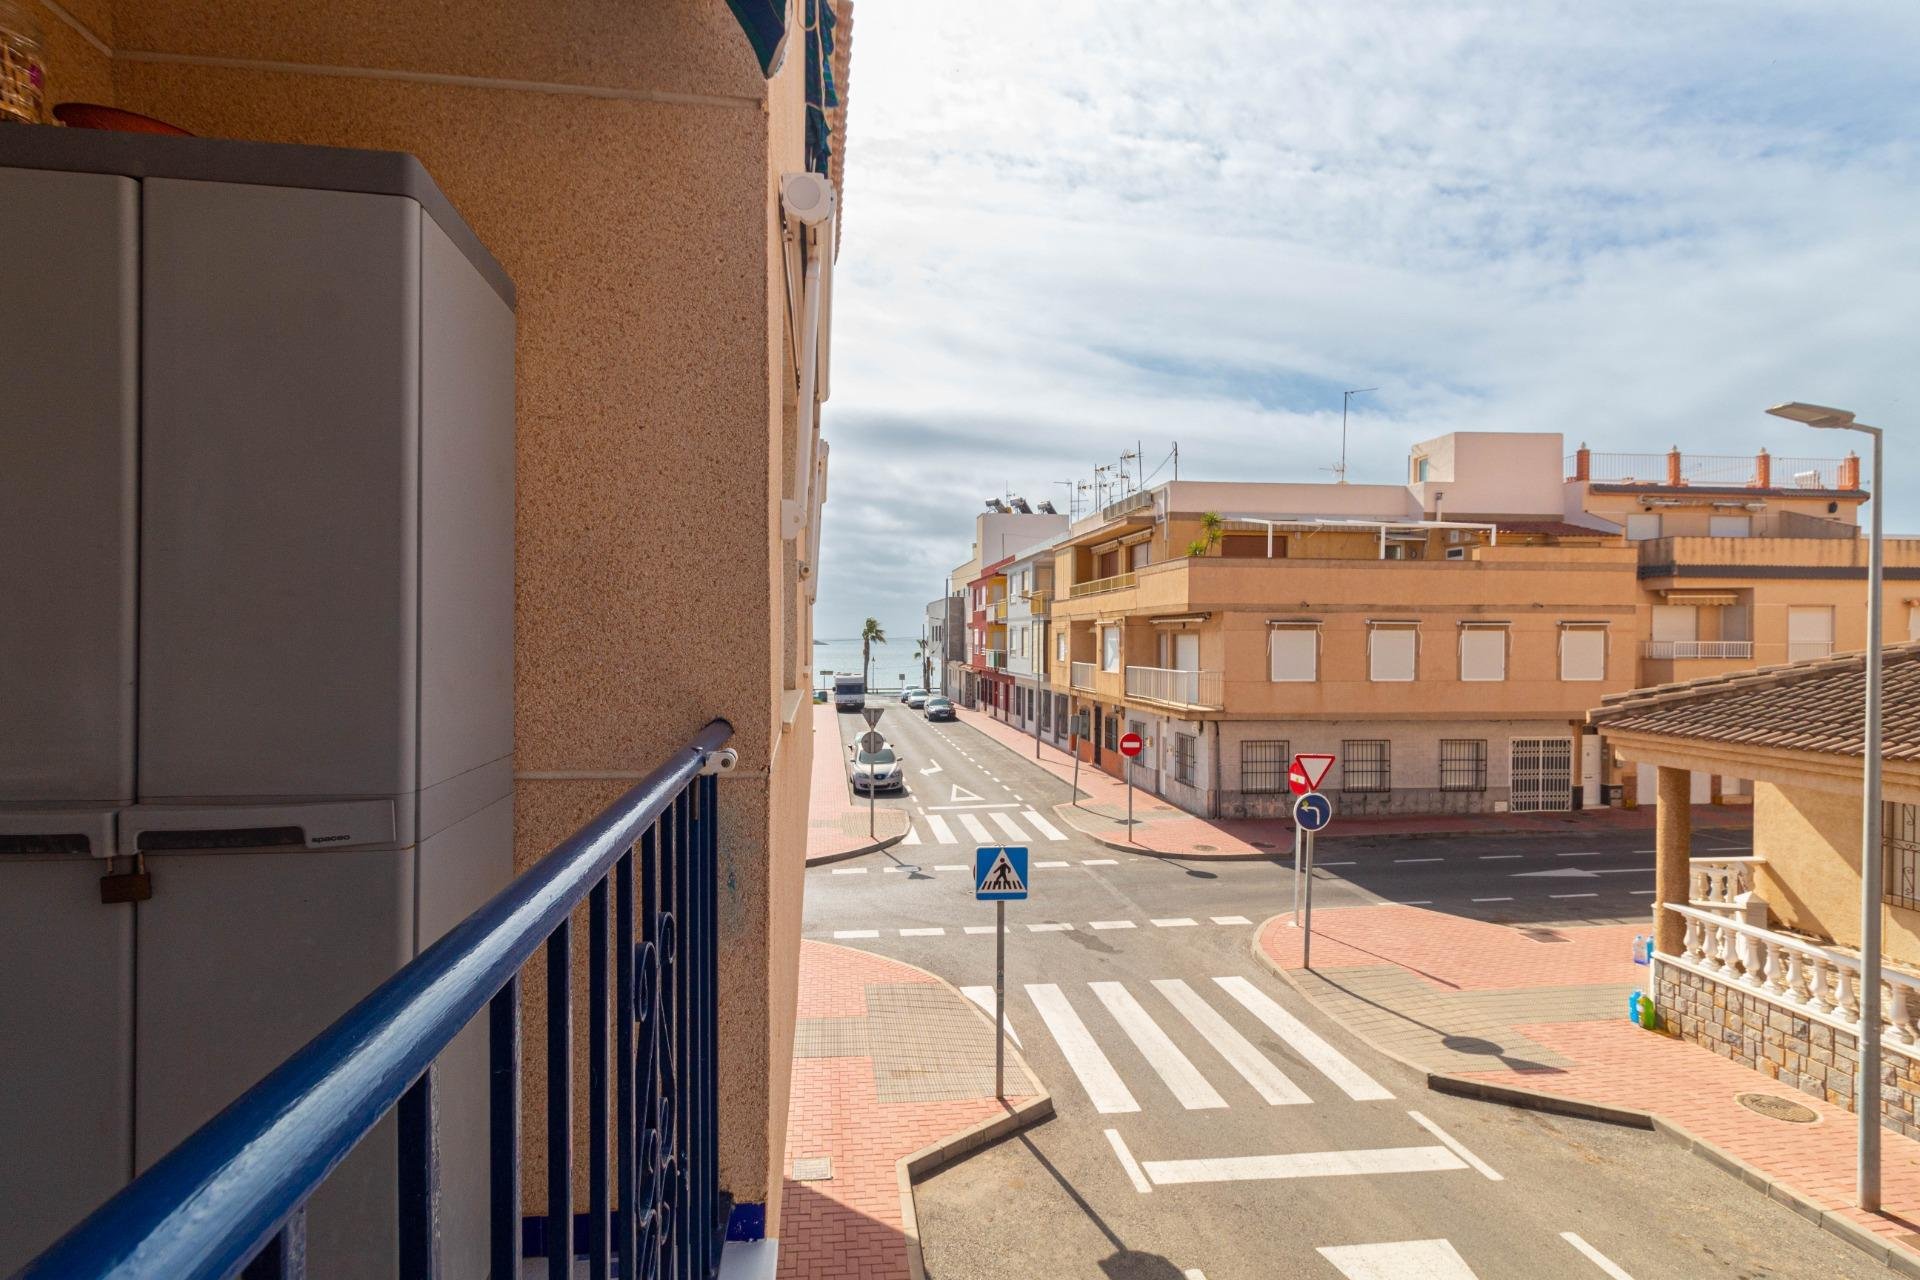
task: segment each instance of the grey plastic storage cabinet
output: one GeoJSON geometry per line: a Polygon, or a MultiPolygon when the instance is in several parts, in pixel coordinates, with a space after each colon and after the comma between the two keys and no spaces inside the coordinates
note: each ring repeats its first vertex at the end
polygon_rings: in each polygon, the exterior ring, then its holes
{"type": "MultiPolygon", "coordinates": [[[[0,129],[0,725],[0,1205],[0,1274],[32,1256],[504,885],[512,872],[513,286],[414,159],[402,155],[39,128],[0,129]]],[[[442,1063],[440,1112],[448,1275],[483,1274],[486,1209],[485,1027],[470,1028],[442,1063]]],[[[314,1275],[387,1275],[395,1229],[392,1119],[317,1194],[308,1215],[314,1275]]]]}

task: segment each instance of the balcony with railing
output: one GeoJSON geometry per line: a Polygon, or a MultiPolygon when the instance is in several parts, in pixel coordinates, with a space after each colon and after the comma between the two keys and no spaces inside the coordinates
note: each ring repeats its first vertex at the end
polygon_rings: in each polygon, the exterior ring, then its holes
{"type": "Polygon", "coordinates": [[[1007,620],[1008,612],[1008,601],[1004,598],[994,602],[991,607],[990,613],[993,621],[997,623],[1003,623],[1007,620]]]}
{"type": "Polygon", "coordinates": [[[1750,640],[1650,640],[1643,643],[1642,657],[1658,660],[1691,659],[1752,659],[1754,646],[1750,640]]]}
{"type": "Polygon", "coordinates": [[[1070,589],[1069,598],[1076,599],[1130,588],[1136,585],[1136,575],[1133,571],[1121,574],[1074,584],[1070,589]]]}
{"type": "MultiPolygon", "coordinates": [[[[522,1062],[545,1057],[544,1150],[545,1221],[575,1224],[574,1022],[587,1031],[585,1235],[590,1274],[654,1280],[706,1280],[717,1272],[732,1205],[719,1185],[718,792],[712,762],[733,731],[715,720],[661,766],[368,995],[19,1272],[21,1279],[304,1277],[308,1203],[333,1171],[393,1114],[397,1217],[354,1229],[390,1242],[394,1275],[440,1276],[448,1222],[478,1219],[492,1276],[522,1275],[522,1062]],[[453,1122],[447,1086],[467,1068],[442,1057],[469,1023],[484,1018],[486,1103],[478,1118],[491,1140],[486,1204],[443,1206],[438,1129],[453,1122]],[[574,988],[574,912],[588,906],[584,994],[574,988]],[[544,951],[543,1000],[523,1001],[522,968],[544,951]],[[537,1047],[523,1057],[522,1019],[529,1006],[538,1020],[537,1047]]],[[[553,1250],[550,1275],[574,1275],[571,1249],[553,1250]]]]}
{"type": "Polygon", "coordinates": [[[1003,648],[998,649],[990,649],[985,651],[987,668],[991,670],[1004,671],[1008,669],[1008,651],[1003,648]]]}
{"type": "Polygon", "coordinates": [[[1831,492],[1856,490],[1859,485],[1858,459],[1778,457],[1762,452],[1744,455],[1688,454],[1676,449],[1663,453],[1606,453],[1582,449],[1564,459],[1567,477],[1596,484],[1666,488],[1689,487],[1831,492]]]}
{"type": "Polygon", "coordinates": [[[1129,666],[1125,670],[1125,693],[1128,698],[1154,702],[1185,708],[1219,710],[1223,705],[1223,673],[1219,671],[1187,670],[1129,666]]]}
{"type": "Polygon", "coordinates": [[[1094,663],[1074,661],[1070,665],[1070,686],[1076,690],[1091,691],[1094,687],[1094,680],[1096,667],[1094,663]]]}

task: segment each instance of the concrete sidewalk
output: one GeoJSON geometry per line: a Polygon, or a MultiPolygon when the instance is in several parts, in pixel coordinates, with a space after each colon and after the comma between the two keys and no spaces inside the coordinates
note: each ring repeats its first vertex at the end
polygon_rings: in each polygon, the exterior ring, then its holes
{"type": "Polygon", "coordinates": [[[812,864],[836,861],[888,847],[905,837],[911,823],[905,810],[875,807],[872,814],[873,834],[869,835],[869,805],[864,796],[856,800],[851,791],[838,711],[830,704],[814,704],[812,709],[815,739],[810,794],[807,863],[812,864]]]}
{"type": "MultiPolygon", "coordinates": [[[[1206,819],[1181,810],[1143,788],[1136,788],[1133,800],[1134,828],[1130,839],[1127,826],[1127,788],[1124,781],[1083,760],[1078,771],[1079,802],[1055,806],[1060,817],[1078,831],[1113,849],[1191,859],[1261,859],[1292,848],[1293,828],[1287,819],[1206,819]]],[[[1338,817],[1323,840],[1464,832],[1485,835],[1530,833],[1568,835],[1591,831],[1654,830],[1655,810],[1651,805],[1633,810],[1613,808],[1539,814],[1430,815],[1356,818],[1338,817]]],[[[1036,749],[1035,738],[976,710],[956,709],[960,720],[1063,780],[1074,779],[1074,757],[1044,742],[1036,749]]],[[[1692,807],[1694,829],[1751,826],[1751,810],[1743,806],[1696,805],[1692,807]]]]}
{"type": "Polygon", "coordinates": [[[987,1143],[1052,1114],[1052,1101],[1011,1044],[1006,1047],[1007,1100],[995,1098],[993,1027],[975,1006],[946,982],[918,968],[841,946],[809,941],[801,943],[799,1007],[786,1147],[786,1178],[778,1235],[780,1280],[925,1280],[911,1182],[987,1143]]]}
{"type": "Polygon", "coordinates": [[[1280,915],[1261,925],[1255,950],[1302,994],[1370,1045],[1426,1073],[1433,1088],[1659,1129],[1907,1275],[1920,1275],[1920,1142],[1884,1131],[1883,1213],[1869,1214],[1852,1207],[1855,1117],[1848,1111],[1679,1039],[1640,1028],[1627,1020],[1628,994],[1648,987],[1649,969],[1632,963],[1632,937],[1646,926],[1506,926],[1414,907],[1380,906],[1315,912],[1311,971],[1301,967],[1302,933],[1280,915]],[[1736,1101],[1741,1094],[1767,1094],[1803,1107],[1810,1120],[1802,1124],[1763,1115],[1736,1101]]]}

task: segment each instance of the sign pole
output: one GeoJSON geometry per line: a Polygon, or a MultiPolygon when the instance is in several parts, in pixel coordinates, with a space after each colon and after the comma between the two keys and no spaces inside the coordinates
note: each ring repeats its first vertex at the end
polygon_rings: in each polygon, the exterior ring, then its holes
{"type": "Polygon", "coordinates": [[[996,1097],[1004,1100],[1004,1047],[1006,1032],[1004,1001],[1005,915],[1005,901],[997,901],[996,906],[996,931],[995,1021],[996,1025],[995,1051],[996,1097]]]}
{"type": "Polygon", "coordinates": [[[1079,806],[1078,778],[1080,763],[1080,754],[1079,747],[1081,735],[1079,733],[1080,723],[1078,719],[1080,712],[1075,712],[1074,730],[1071,741],[1073,760],[1073,788],[1075,792],[1073,802],[1075,806],[1079,806]]]}
{"type": "Polygon", "coordinates": [[[1310,952],[1312,931],[1311,919],[1312,907],[1312,874],[1315,837],[1312,832],[1306,832],[1304,838],[1304,859],[1305,867],[1303,957],[1302,968],[1311,970],[1310,952]]]}
{"type": "Polygon", "coordinates": [[[1301,884],[1304,834],[1296,822],[1293,834],[1293,845],[1294,863],[1292,923],[1295,928],[1300,927],[1301,895],[1301,884]]]}
{"type": "Polygon", "coordinates": [[[1134,831],[1134,793],[1132,780],[1133,756],[1129,754],[1126,758],[1127,812],[1128,838],[1130,843],[1135,842],[1134,831]]]}

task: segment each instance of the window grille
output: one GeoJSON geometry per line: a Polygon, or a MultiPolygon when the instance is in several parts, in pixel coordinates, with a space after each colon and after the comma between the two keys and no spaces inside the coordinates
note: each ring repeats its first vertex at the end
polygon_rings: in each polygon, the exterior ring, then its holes
{"type": "Polygon", "coordinates": [[[1389,792],[1391,787],[1390,744],[1388,740],[1344,740],[1341,755],[1342,778],[1341,789],[1347,792],[1389,792]]]}
{"type": "Polygon", "coordinates": [[[1442,739],[1440,746],[1440,783],[1442,791],[1485,791],[1487,784],[1487,740],[1442,739]]]}
{"type": "Polygon", "coordinates": [[[1250,793],[1278,793],[1287,790],[1286,775],[1290,759],[1289,742],[1285,740],[1242,741],[1241,748],[1241,790],[1250,793]]]}

